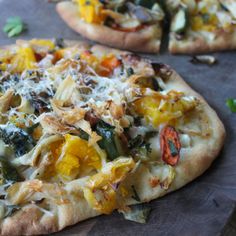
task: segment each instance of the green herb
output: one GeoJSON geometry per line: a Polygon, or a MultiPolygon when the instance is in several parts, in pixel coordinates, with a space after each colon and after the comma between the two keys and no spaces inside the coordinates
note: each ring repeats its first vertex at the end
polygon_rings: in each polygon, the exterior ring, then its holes
{"type": "Polygon", "coordinates": [[[119,153],[116,146],[115,139],[116,134],[114,129],[116,128],[108,124],[101,120],[96,124],[96,125],[95,129],[98,135],[99,135],[103,138],[98,143],[100,147],[106,151],[109,159],[112,160],[113,160],[119,156],[119,153]]]}
{"type": "Polygon", "coordinates": [[[141,200],[133,184],[131,187],[134,195],[132,196],[131,197],[135,200],[139,202],[141,202],[141,200]]]}
{"type": "Polygon", "coordinates": [[[147,219],[151,211],[151,207],[142,205],[134,205],[136,206],[131,206],[129,211],[121,211],[125,219],[139,223],[141,223],[143,224],[147,222],[147,219]]]}
{"type": "Polygon", "coordinates": [[[171,154],[173,157],[177,155],[178,155],[178,151],[174,143],[172,142],[174,141],[168,140],[168,144],[171,152],[171,154]]]}
{"type": "Polygon", "coordinates": [[[229,108],[231,111],[231,112],[236,113],[236,99],[230,98],[228,100],[227,98],[226,104],[229,108]]]}
{"type": "Polygon", "coordinates": [[[3,178],[5,182],[10,181],[14,182],[18,182],[22,180],[21,176],[20,176],[15,167],[10,164],[10,162],[3,157],[1,156],[0,155],[1,170],[3,178]]]}
{"type": "Polygon", "coordinates": [[[127,75],[130,76],[134,74],[134,71],[132,67],[129,67],[127,70],[127,75]]]}
{"type": "Polygon", "coordinates": [[[58,46],[60,48],[64,48],[65,47],[65,43],[63,38],[56,38],[55,42],[56,46],[58,46]]]}
{"type": "Polygon", "coordinates": [[[0,128],[0,137],[3,141],[5,144],[9,145],[13,148],[14,148],[16,156],[20,156],[24,154],[33,148],[33,140],[31,136],[26,132],[22,129],[19,128],[12,124],[7,124],[9,125],[1,125],[0,128]]]}
{"type": "Polygon", "coordinates": [[[206,13],[204,14],[202,14],[202,18],[204,23],[208,23],[210,18],[210,15],[206,13]]]}
{"type": "Polygon", "coordinates": [[[3,31],[9,36],[7,37],[11,37],[19,35],[21,33],[25,30],[26,30],[26,26],[23,22],[20,17],[11,17],[9,18],[8,18],[4,27],[3,26],[3,31]]]}
{"type": "Polygon", "coordinates": [[[5,218],[12,216],[16,211],[20,210],[20,207],[16,205],[10,205],[6,206],[6,209],[4,217],[5,218]]]}
{"type": "Polygon", "coordinates": [[[229,11],[227,7],[224,5],[222,4],[224,3],[220,3],[220,5],[223,10],[228,12],[229,11]]]}
{"type": "Polygon", "coordinates": [[[148,143],[145,141],[143,136],[141,135],[137,135],[135,138],[130,140],[128,144],[128,147],[131,149],[137,150],[137,151],[141,148],[142,150],[144,147],[147,152],[151,152],[152,150],[150,146],[150,143],[148,143]]]}
{"type": "Polygon", "coordinates": [[[163,90],[160,86],[158,82],[154,77],[152,80],[152,84],[155,91],[163,91],[163,90]]]}
{"type": "Polygon", "coordinates": [[[87,142],[89,139],[89,134],[84,131],[83,130],[79,128],[79,135],[78,136],[82,139],[86,140],[87,142]]]}
{"type": "Polygon", "coordinates": [[[137,135],[134,139],[130,139],[130,140],[128,145],[130,149],[136,148],[137,147],[141,147],[143,145],[144,141],[143,136],[141,135],[137,135]]]}
{"type": "Polygon", "coordinates": [[[31,126],[26,128],[26,132],[29,134],[31,134],[35,131],[33,130],[39,126],[39,123],[36,123],[31,126]]]}

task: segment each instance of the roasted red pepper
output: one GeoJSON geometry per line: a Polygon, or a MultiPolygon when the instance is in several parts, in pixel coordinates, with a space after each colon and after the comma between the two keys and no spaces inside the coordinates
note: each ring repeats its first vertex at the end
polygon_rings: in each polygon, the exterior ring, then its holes
{"type": "Polygon", "coordinates": [[[178,132],[171,126],[166,126],[161,130],[160,139],[160,144],[162,156],[162,160],[166,163],[172,166],[174,166],[177,164],[180,157],[180,153],[181,145],[179,138],[178,132]]]}

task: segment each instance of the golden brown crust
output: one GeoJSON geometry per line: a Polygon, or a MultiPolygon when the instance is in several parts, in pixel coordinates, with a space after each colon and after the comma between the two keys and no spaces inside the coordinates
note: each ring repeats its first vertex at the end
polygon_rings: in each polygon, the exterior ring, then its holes
{"type": "MultiPolygon", "coordinates": [[[[187,95],[197,97],[203,104],[203,111],[208,117],[211,122],[212,134],[209,138],[200,140],[197,141],[194,146],[189,149],[181,152],[181,157],[179,162],[175,169],[176,174],[174,179],[169,189],[167,191],[159,186],[153,188],[149,185],[150,177],[153,177],[151,173],[148,169],[143,166],[138,171],[128,178],[126,180],[126,186],[135,185],[137,191],[139,191],[139,196],[142,202],[147,202],[165,195],[170,192],[174,191],[182,187],[196,178],[206,171],[212,163],[217,157],[224,143],[225,137],[225,130],[224,126],[218,117],[216,113],[207,103],[204,98],[192,89],[190,87],[173,69],[172,74],[170,78],[166,81],[167,85],[170,90],[174,88],[178,91],[182,91],[187,95]]],[[[127,199],[127,204],[137,204],[137,202],[132,199],[127,199]]]]}
{"type": "Polygon", "coordinates": [[[197,54],[211,52],[229,50],[236,49],[236,29],[235,32],[229,33],[223,31],[221,32],[217,32],[215,35],[215,39],[213,40],[208,40],[204,37],[199,34],[199,35],[194,37],[190,36],[183,40],[177,40],[174,33],[172,32],[170,33],[169,50],[172,54],[197,54]]]}
{"type": "Polygon", "coordinates": [[[42,212],[37,208],[33,205],[29,205],[20,211],[16,213],[11,217],[6,218],[2,224],[1,229],[1,235],[28,235],[43,234],[47,234],[52,232],[56,232],[58,229],[57,220],[55,216],[43,216],[42,212]]]}
{"type": "Polygon", "coordinates": [[[62,18],[71,28],[85,37],[89,39],[109,46],[133,51],[151,53],[155,53],[159,52],[160,46],[160,41],[162,32],[161,27],[157,25],[149,26],[144,29],[137,32],[128,32],[130,33],[125,32],[117,31],[103,25],[89,24],[81,20],[78,15],[76,8],[72,2],[62,2],[57,4],[56,10],[62,18]]]}
{"type": "Polygon", "coordinates": [[[204,171],[208,169],[211,164],[218,155],[224,143],[225,137],[225,129],[223,124],[218,117],[216,113],[207,103],[202,96],[197,93],[187,85],[183,79],[175,72],[172,73],[171,79],[169,83],[175,88],[180,91],[182,91],[189,95],[198,97],[204,105],[203,111],[209,118],[212,131],[212,135],[207,139],[203,139],[196,144],[189,152],[182,153],[182,158],[176,168],[177,174],[172,186],[168,191],[169,192],[179,188],[201,175],[204,171]]]}

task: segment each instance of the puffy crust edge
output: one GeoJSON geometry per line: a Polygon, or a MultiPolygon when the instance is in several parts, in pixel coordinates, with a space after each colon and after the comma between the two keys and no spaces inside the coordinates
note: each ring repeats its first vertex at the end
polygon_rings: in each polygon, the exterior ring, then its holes
{"type": "Polygon", "coordinates": [[[218,32],[216,33],[216,37],[213,41],[209,41],[199,34],[199,36],[194,38],[189,37],[188,36],[186,40],[176,40],[173,32],[170,33],[169,50],[172,54],[198,54],[202,53],[220,51],[231,50],[236,49],[236,31],[232,33],[228,33],[223,31],[224,32],[218,32]]]}

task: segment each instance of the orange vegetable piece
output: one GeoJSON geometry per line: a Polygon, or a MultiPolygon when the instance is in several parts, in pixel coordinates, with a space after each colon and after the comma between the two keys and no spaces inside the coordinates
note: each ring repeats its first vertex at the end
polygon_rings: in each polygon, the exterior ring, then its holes
{"type": "Polygon", "coordinates": [[[166,126],[161,130],[160,139],[160,144],[162,156],[162,160],[166,163],[172,166],[174,166],[178,163],[180,156],[181,143],[180,142],[178,132],[171,126],[166,126]]]}
{"type": "Polygon", "coordinates": [[[121,61],[118,59],[117,58],[117,57],[113,55],[110,55],[106,57],[101,61],[99,70],[98,71],[99,75],[104,76],[108,76],[113,72],[115,68],[119,67],[121,65],[121,61]]]}

